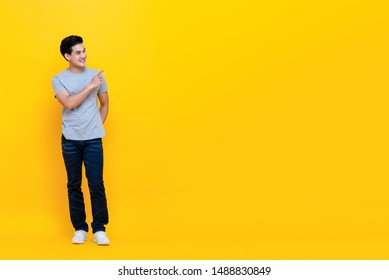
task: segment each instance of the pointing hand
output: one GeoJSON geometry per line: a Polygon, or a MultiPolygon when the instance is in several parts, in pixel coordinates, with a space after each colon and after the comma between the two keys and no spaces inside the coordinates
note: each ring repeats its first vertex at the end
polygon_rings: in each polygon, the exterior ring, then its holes
{"type": "Polygon", "coordinates": [[[93,78],[90,84],[91,85],[93,89],[99,88],[100,84],[101,86],[102,81],[102,77],[101,75],[104,71],[105,70],[100,70],[102,71],[99,71],[97,75],[93,77],[93,78]]]}

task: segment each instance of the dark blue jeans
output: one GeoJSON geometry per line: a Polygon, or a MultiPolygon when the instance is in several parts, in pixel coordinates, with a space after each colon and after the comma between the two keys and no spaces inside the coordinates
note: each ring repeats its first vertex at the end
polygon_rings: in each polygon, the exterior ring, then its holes
{"type": "Polygon", "coordinates": [[[69,202],[70,216],[73,227],[77,230],[83,230],[88,231],[88,225],[86,222],[86,217],[84,199],[81,188],[82,174],[82,163],[84,163],[90,194],[92,209],[93,221],[91,225],[94,233],[98,231],[105,231],[104,225],[108,224],[108,216],[107,203],[103,178],[103,150],[101,138],[80,141],[78,140],[68,140],[62,135],[62,152],[67,173],[68,181],[67,185],[69,202]]]}

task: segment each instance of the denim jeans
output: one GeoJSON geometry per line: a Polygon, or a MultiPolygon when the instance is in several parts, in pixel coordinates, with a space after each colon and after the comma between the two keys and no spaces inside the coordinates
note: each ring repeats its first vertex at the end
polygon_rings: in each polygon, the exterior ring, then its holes
{"type": "Polygon", "coordinates": [[[88,225],[86,222],[86,217],[84,199],[81,188],[82,174],[82,163],[84,163],[90,194],[92,209],[93,221],[91,225],[94,233],[98,231],[105,231],[104,225],[108,224],[108,216],[107,203],[103,178],[103,150],[101,138],[86,140],[68,140],[62,135],[62,152],[67,173],[68,181],[67,185],[69,205],[71,222],[75,230],[83,230],[88,231],[88,225]]]}

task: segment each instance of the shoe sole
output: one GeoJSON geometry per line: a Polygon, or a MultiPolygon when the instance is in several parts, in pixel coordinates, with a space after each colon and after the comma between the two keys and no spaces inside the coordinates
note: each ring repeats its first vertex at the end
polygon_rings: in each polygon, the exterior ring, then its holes
{"type": "Polygon", "coordinates": [[[107,246],[111,243],[98,243],[94,238],[93,241],[94,242],[98,245],[103,246],[107,246]]]}
{"type": "Polygon", "coordinates": [[[84,242],[88,240],[87,239],[86,237],[85,240],[82,242],[73,242],[72,240],[72,244],[78,245],[86,243],[84,242]]]}

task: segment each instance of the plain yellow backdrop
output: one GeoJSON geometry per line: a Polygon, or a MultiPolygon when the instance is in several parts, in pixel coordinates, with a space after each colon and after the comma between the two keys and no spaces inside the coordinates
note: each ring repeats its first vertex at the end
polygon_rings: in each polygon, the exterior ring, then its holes
{"type": "MultiPolygon", "coordinates": [[[[1,259],[389,259],[388,120],[388,5],[383,1],[288,0],[264,1],[96,0],[92,1],[2,0],[0,4],[1,106],[0,112],[1,138],[0,183],[1,259]],[[104,173],[110,212],[110,223],[106,228],[112,243],[110,247],[98,247],[90,241],[79,247],[70,242],[73,233],[67,207],[66,176],[60,148],[61,124],[61,106],[52,95],[51,78],[68,66],[59,51],[60,40],[72,33],[83,36],[88,55],[88,67],[105,70],[110,95],[110,110],[106,125],[104,173]]],[[[83,189],[88,192],[85,179],[83,189]]]]}

